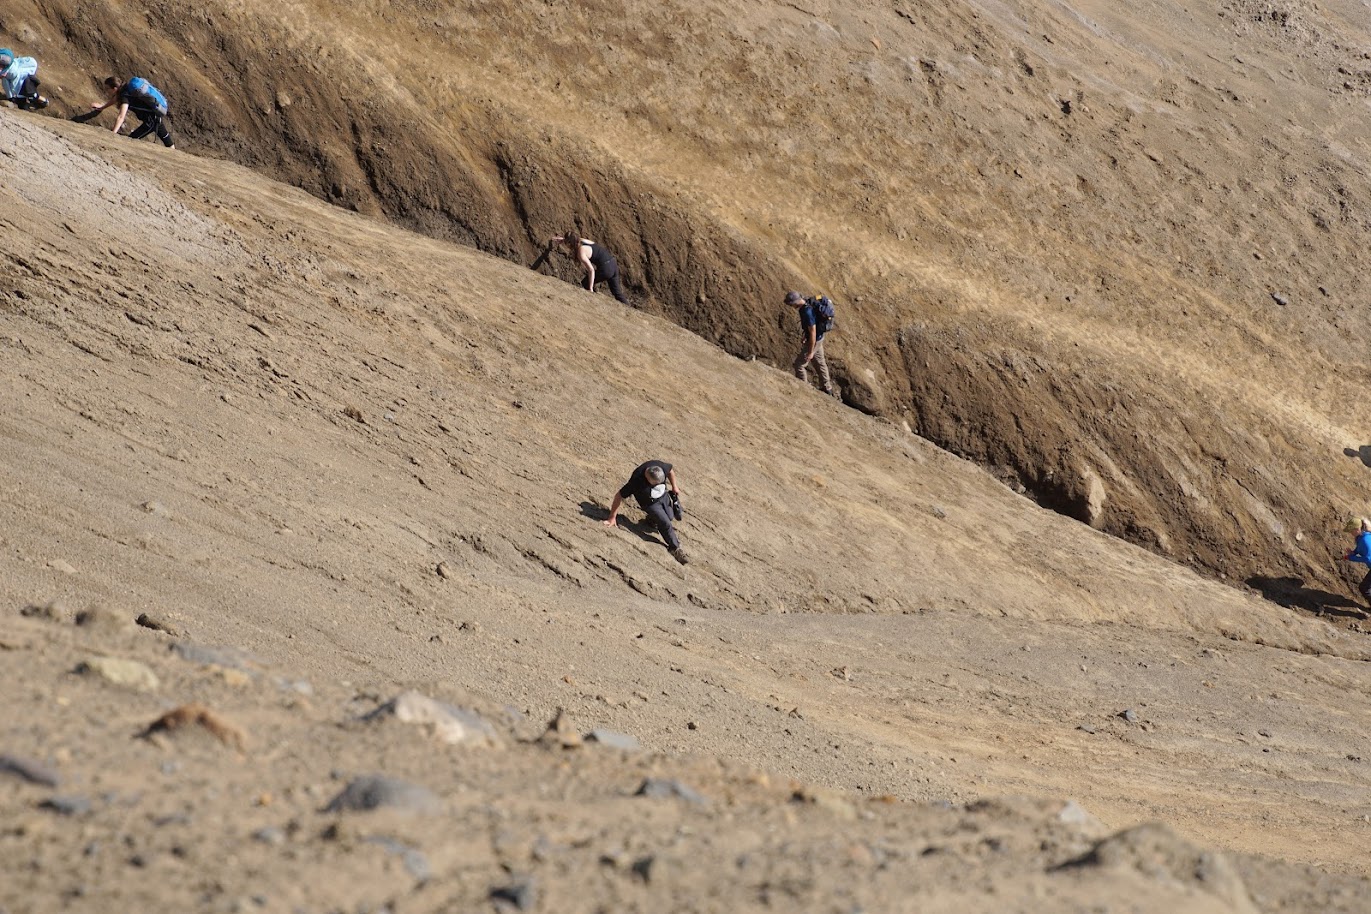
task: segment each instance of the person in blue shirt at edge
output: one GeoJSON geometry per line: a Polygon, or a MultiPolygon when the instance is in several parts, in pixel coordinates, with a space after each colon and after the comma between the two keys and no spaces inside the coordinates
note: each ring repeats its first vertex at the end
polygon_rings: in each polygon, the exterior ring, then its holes
{"type": "MultiPolygon", "coordinates": [[[[1355,548],[1345,555],[1345,559],[1351,562],[1364,564],[1371,566],[1371,519],[1361,518],[1355,548]]],[[[1367,573],[1358,586],[1358,591],[1367,602],[1371,606],[1371,567],[1367,573]]]]}
{"type": "Polygon", "coordinates": [[[9,48],[0,48],[0,100],[10,101],[22,110],[40,109],[48,106],[48,99],[38,94],[40,82],[36,75],[38,64],[35,58],[18,56],[9,48]]]}
{"type": "Polygon", "coordinates": [[[582,238],[574,231],[550,239],[549,245],[559,248],[565,255],[576,258],[585,272],[584,287],[593,293],[598,282],[603,281],[607,283],[614,298],[623,304],[631,304],[622,289],[617,261],[608,249],[594,241],[582,238]]]}
{"type": "Polygon", "coordinates": [[[653,523],[665,541],[671,555],[682,564],[688,563],[688,557],[682,549],[673,525],[673,514],[678,520],[681,516],[679,505],[679,490],[672,465],[658,460],[649,460],[636,468],[628,481],[613,497],[609,517],[602,522],[609,527],[616,527],[618,514],[624,499],[634,497],[653,523]]]}
{"type": "Polygon", "coordinates": [[[825,393],[836,397],[823,347],[823,335],[817,332],[817,320],[813,305],[797,291],[789,291],[785,297],[785,303],[797,309],[800,317],[802,334],[802,344],[793,366],[796,377],[808,383],[807,366],[812,361],[817,369],[820,383],[825,393]]]}
{"type": "Polygon", "coordinates": [[[92,113],[97,113],[113,105],[118,105],[118,115],[111,132],[118,134],[130,110],[140,119],[140,125],[129,134],[131,139],[140,139],[152,132],[170,149],[176,148],[164,120],[170,110],[167,101],[160,91],[144,78],[134,77],[122,83],[115,77],[110,77],[103,83],[109,95],[104,102],[92,104],[92,113]]]}

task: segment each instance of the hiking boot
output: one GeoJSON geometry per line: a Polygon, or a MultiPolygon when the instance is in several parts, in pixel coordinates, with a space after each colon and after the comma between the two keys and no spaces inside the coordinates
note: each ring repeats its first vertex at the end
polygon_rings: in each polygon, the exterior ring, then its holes
{"type": "Polygon", "coordinates": [[[689,560],[688,556],[684,550],[678,547],[670,550],[670,554],[682,565],[688,564],[689,560]]]}

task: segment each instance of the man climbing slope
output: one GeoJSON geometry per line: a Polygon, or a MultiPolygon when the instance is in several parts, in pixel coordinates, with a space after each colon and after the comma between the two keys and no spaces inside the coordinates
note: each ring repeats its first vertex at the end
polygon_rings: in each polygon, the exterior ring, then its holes
{"type": "Polygon", "coordinates": [[[603,521],[606,526],[616,527],[618,514],[624,499],[634,497],[653,523],[663,538],[672,556],[682,564],[688,563],[688,557],[682,549],[673,525],[673,517],[680,519],[679,490],[672,465],[658,460],[649,460],[635,469],[627,482],[613,497],[609,517],[603,521]]]}

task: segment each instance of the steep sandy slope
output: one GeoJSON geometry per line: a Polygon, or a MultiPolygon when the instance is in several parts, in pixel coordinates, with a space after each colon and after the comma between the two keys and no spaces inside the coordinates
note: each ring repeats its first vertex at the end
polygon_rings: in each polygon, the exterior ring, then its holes
{"type": "Polygon", "coordinates": [[[1367,676],[1363,638],[1244,595],[1047,511],[890,423],[846,410],[765,364],[741,362],[667,323],[504,262],[339,211],[238,167],[111,139],[87,128],[0,112],[0,219],[10,252],[0,268],[0,480],[0,645],[7,711],[0,733],[0,846],[14,866],[0,899],[11,910],[472,910],[506,903],[537,910],[1037,910],[1088,911],[1125,899],[1141,911],[1365,910],[1367,676]],[[680,567],[641,525],[610,532],[600,524],[610,494],[637,461],[654,454],[677,463],[689,512],[681,533],[695,560],[680,567]],[[448,748],[417,727],[358,720],[407,688],[474,708],[493,724],[496,746],[448,748]],[[420,810],[329,811],[347,782],[377,772],[427,789],[389,797],[420,810]],[[637,738],[641,751],[531,743],[560,706],[568,738],[600,726],[637,738]],[[199,701],[219,734],[147,732],[161,713],[199,701]],[[141,662],[156,677],[118,686],[100,656],[141,662]]]}
{"type": "Polygon", "coordinates": [[[527,263],[540,241],[573,221],[618,252],[636,298],[732,353],[786,364],[792,330],[773,304],[784,287],[827,288],[843,301],[842,333],[832,343],[846,399],[982,463],[1047,506],[1185,563],[1307,608],[1343,603],[1349,573],[1336,562],[1345,515],[1368,512],[1364,343],[1371,326],[1358,297],[1368,246],[1367,121],[1371,44],[1361,3],[1233,0],[1202,9],[1166,2],[695,2],[271,2],[55,3],[0,5],[0,29],[44,58],[59,113],[78,110],[109,69],[145,71],[171,92],[182,143],[251,165],[340,204],[527,263]]]}

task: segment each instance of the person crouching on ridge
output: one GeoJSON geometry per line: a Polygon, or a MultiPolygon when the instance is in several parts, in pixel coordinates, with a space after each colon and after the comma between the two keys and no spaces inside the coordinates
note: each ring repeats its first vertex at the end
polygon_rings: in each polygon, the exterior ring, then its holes
{"type": "Polygon", "coordinates": [[[0,48],[0,100],[10,101],[22,110],[42,109],[48,106],[48,99],[38,94],[40,82],[36,75],[38,64],[35,58],[18,56],[8,48],[0,48]]]}
{"type": "Polygon", "coordinates": [[[607,283],[614,298],[623,304],[631,304],[622,289],[617,260],[607,248],[591,240],[582,238],[574,231],[550,239],[549,245],[557,248],[564,254],[577,259],[585,272],[584,288],[593,293],[598,282],[603,281],[607,283]]]}
{"type": "Polygon", "coordinates": [[[171,135],[164,121],[169,112],[168,101],[146,78],[134,76],[122,84],[116,77],[110,77],[103,83],[109,95],[104,102],[92,104],[92,113],[97,113],[116,104],[119,110],[112,132],[119,133],[129,112],[133,112],[142,123],[129,134],[131,139],[140,139],[153,132],[170,150],[175,148],[171,135]]]}
{"type": "Polygon", "coordinates": [[[673,525],[673,517],[679,520],[682,516],[679,499],[679,490],[672,465],[658,460],[649,460],[635,469],[628,481],[613,497],[609,517],[602,522],[609,527],[616,527],[618,514],[624,499],[634,497],[653,523],[664,540],[672,556],[682,564],[688,563],[688,557],[682,549],[673,525]]]}

